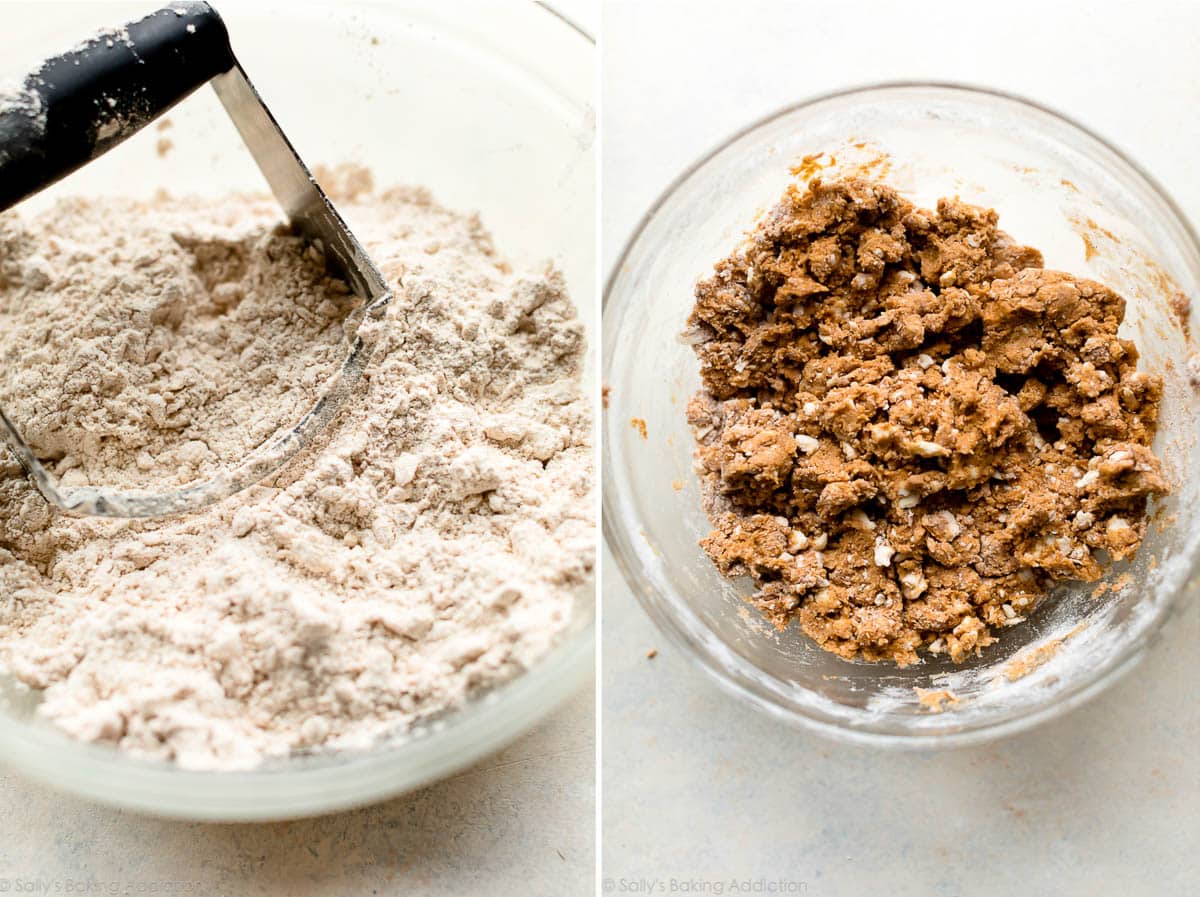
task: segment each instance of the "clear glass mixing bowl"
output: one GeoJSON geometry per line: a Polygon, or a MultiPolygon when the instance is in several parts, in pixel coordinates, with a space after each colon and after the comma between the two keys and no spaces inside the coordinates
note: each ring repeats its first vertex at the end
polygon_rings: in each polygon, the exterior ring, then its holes
{"type": "MultiPolygon", "coordinates": [[[[268,2],[225,4],[215,1],[231,32],[235,53],[308,164],[354,161],[370,167],[380,187],[398,183],[428,186],[440,202],[455,209],[478,210],[502,254],[536,264],[550,257],[562,269],[593,344],[596,336],[593,42],[556,14],[535,4],[340,3],[268,2]]],[[[586,681],[593,667],[595,588],[579,589],[571,628],[553,652],[526,674],[420,731],[366,753],[287,758],[251,772],[199,773],[132,759],[113,750],[72,742],[35,716],[36,695],[0,681],[0,760],[60,788],[115,805],[173,817],[230,820],[281,819],[346,808],[410,790],[465,767],[526,731],[586,681]]],[[[30,202],[46,202],[55,195],[117,193],[149,196],[162,186],[177,194],[267,189],[212,92],[205,88],[171,112],[169,130],[149,129],[30,202]],[[156,143],[166,135],[173,147],[161,156],[156,143]]],[[[136,19],[163,3],[8,4],[1,41],[4,74],[20,71],[98,29],[136,19]]],[[[596,388],[589,360],[584,388],[596,388]]]]}
{"type": "Polygon", "coordinates": [[[604,528],[607,541],[635,595],[659,626],[724,687],[748,702],[786,721],[860,743],[913,747],[979,742],[1051,718],[1095,694],[1133,666],[1168,620],[1194,575],[1200,532],[1196,482],[1198,393],[1190,378],[1196,345],[1170,308],[1178,293],[1191,300],[1200,285],[1200,246],[1195,233],[1161,188],[1111,145],[1057,114],[1014,97],[952,85],[893,84],[840,92],[785,109],[736,134],[681,175],[645,216],[610,276],[603,311],[603,372],[611,391],[603,426],[604,528]],[[816,165],[827,166],[825,176],[854,173],[880,176],[923,206],[950,195],[998,209],[1002,229],[1045,252],[1046,265],[1094,278],[1122,293],[1129,301],[1125,330],[1143,348],[1142,368],[1162,374],[1167,384],[1156,448],[1174,483],[1135,562],[1112,570],[1109,591],[1094,597],[1091,584],[1064,588],[1028,621],[1003,630],[1000,642],[959,667],[944,657],[907,668],[842,660],[821,650],[794,627],[778,634],[740,600],[752,586],[722,579],[696,542],[710,530],[700,505],[684,406],[700,385],[692,349],[677,340],[693,302],[692,287],[783,193],[794,165],[804,175],[816,165]],[[950,692],[958,702],[924,699],[918,689],[950,692]]]}

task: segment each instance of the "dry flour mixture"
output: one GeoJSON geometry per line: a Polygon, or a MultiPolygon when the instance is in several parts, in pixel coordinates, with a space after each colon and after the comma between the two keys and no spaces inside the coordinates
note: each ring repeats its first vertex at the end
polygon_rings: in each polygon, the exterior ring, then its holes
{"type": "MultiPolygon", "coordinates": [[[[585,337],[557,271],[514,271],[496,253],[478,219],[443,210],[422,190],[373,191],[364,173],[345,170],[329,185],[396,293],[363,385],[326,436],[280,475],[198,515],[165,521],[131,522],[68,518],[50,510],[7,454],[0,461],[0,666],[45,695],[40,712],[73,736],[195,768],[244,768],[297,749],[357,747],[462,703],[468,695],[509,678],[543,656],[569,622],[574,595],[593,565],[591,409],[578,384],[585,337]]],[[[354,299],[297,240],[278,227],[278,208],[268,199],[174,200],[163,197],[150,202],[71,200],[37,216],[0,215],[0,402],[65,483],[160,487],[207,475],[297,419],[344,356],[343,330],[354,325],[354,299]]]]}

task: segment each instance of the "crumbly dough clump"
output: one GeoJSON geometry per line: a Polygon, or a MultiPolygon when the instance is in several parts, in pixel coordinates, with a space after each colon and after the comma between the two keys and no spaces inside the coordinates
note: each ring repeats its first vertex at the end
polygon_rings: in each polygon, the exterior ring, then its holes
{"type": "Polygon", "coordinates": [[[758,589],[750,600],[780,629],[794,620],[821,646],[844,657],[914,663],[921,648],[959,661],[995,641],[994,630],[1024,620],[1058,580],[1098,580],[1108,559],[1131,558],[1145,534],[1147,499],[1170,489],[1151,447],[1162,390],[1161,378],[1136,370],[1137,347],[1117,335],[1125,300],[1099,283],[1043,268],[1041,254],[997,229],[997,212],[942,198],[935,213],[912,205],[887,186],[859,178],[790,188],[739,249],[698,285],[689,334],[700,360],[703,386],[687,410],[698,443],[697,464],[714,530],[701,544],[725,576],[751,575],[758,589]]]}

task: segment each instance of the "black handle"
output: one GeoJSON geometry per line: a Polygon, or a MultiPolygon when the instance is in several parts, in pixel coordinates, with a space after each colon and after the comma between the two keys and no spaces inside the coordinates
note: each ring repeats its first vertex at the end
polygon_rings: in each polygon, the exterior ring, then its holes
{"type": "Polygon", "coordinates": [[[0,212],[56,181],[128,138],[216,75],[229,70],[236,64],[223,21],[206,2],[179,2],[114,32],[100,35],[68,52],[50,59],[25,79],[23,89],[15,97],[0,95],[0,212]]]}

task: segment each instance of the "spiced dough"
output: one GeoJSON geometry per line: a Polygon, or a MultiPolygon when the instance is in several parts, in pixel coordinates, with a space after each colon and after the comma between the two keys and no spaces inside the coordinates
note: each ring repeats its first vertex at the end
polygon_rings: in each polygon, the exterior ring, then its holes
{"type": "Polygon", "coordinates": [[[939,200],[936,213],[916,207],[886,185],[854,178],[790,188],[743,244],[698,285],[688,335],[700,360],[703,387],[687,409],[697,442],[697,466],[713,531],[701,544],[725,576],[751,575],[758,590],[749,600],[779,629],[796,621],[820,646],[844,657],[912,664],[923,650],[960,661],[995,641],[997,629],[1021,622],[1059,581],[1099,579],[1108,561],[1132,557],[1145,534],[1147,498],[1169,491],[1151,448],[1162,391],[1161,378],[1137,370],[1138,348],[1116,334],[1124,316],[1124,299],[1097,282],[1043,269],[1041,254],[997,229],[998,213],[951,199],[939,200]]]}
{"type": "MultiPolygon", "coordinates": [[[[197,514],[143,521],[76,518],[53,512],[10,455],[0,449],[0,671],[43,693],[36,713],[69,735],[189,769],[243,770],[290,754],[365,749],[448,715],[541,662],[570,629],[595,556],[590,400],[579,385],[586,339],[561,275],[552,266],[514,267],[498,253],[478,217],[445,210],[420,188],[373,189],[368,171],[347,165],[317,175],[361,237],[395,295],[376,331],[375,351],[357,389],[311,447],[279,474],[197,514]]],[[[161,197],[144,202],[123,198],[65,199],[40,214],[17,208],[0,217],[0,397],[54,472],[70,485],[168,483],[214,473],[302,415],[344,357],[354,298],[325,277],[323,259],[278,225],[280,209],[273,197],[161,197]]]]}

